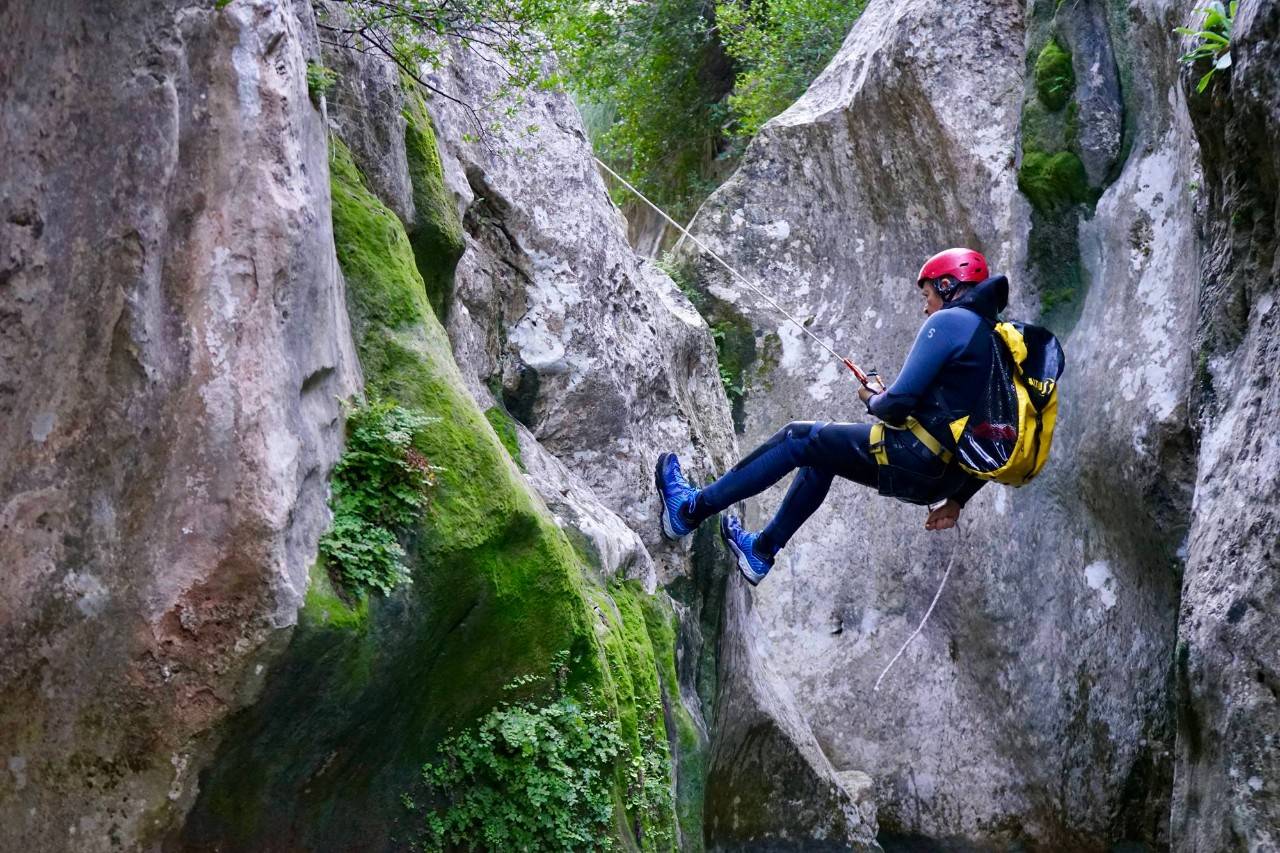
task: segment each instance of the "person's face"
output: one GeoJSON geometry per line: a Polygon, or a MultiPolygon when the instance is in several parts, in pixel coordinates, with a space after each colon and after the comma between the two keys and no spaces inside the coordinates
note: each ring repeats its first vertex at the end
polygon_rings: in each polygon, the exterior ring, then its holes
{"type": "Polygon", "coordinates": [[[935,286],[929,282],[923,282],[919,286],[924,302],[924,313],[929,316],[941,309],[944,303],[935,286]]]}

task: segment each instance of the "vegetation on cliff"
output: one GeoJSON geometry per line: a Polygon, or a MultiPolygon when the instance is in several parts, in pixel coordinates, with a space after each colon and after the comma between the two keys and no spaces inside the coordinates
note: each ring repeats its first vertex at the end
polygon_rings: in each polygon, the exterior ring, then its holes
{"type": "MultiPolygon", "coordinates": [[[[453,261],[415,253],[401,221],[368,190],[347,146],[333,139],[331,162],[334,238],[348,290],[349,310],[368,397],[422,416],[407,431],[412,451],[431,461],[435,483],[404,537],[405,565],[414,583],[351,603],[336,595],[324,571],[317,571],[289,647],[274,667],[261,700],[240,715],[205,781],[187,829],[192,839],[217,838],[228,849],[257,849],[289,836],[293,844],[324,838],[328,847],[351,844],[371,833],[407,841],[437,838],[482,848],[499,812],[480,814],[474,804],[558,784],[565,777],[546,751],[518,741],[493,757],[518,775],[439,770],[428,792],[420,786],[422,765],[451,768],[486,731],[536,719],[617,732],[617,755],[599,753],[573,772],[591,780],[592,803],[610,803],[612,838],[643,839],[643,849],[668,849],[675,821],[667,741],[654,651],[630,589],[603,590],[513,465],[507,449],[467,391],[430,302],[418,264],[453,261]],[[408,793],[416,810],[406,811],[402,797],[408,793]],[[307,712],[299,714],[299,697],[306,697],[307,712]]],[[[541,829],[542,849],[571,846],[582,833],[597,835],[599,814],[569,810],[541,829]]]]}

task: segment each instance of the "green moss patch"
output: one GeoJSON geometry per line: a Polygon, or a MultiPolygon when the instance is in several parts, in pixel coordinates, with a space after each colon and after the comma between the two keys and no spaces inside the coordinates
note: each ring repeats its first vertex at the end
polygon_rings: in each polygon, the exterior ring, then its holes
{"type": "Polygon", "coordinates": [[[1025,104],[1022,112],[1020,130],[1023,151],[1029,152],[1033,151],[1051,154],[1068,149],[1068,121],[1074,102],[1068,107],[1068,111],[1051,112],[1037,99],[1032,99],[1025,104]]]}
{"type": "MultiPolygon", "coordinates": [[[[413,435],[413,449],[438,466],[428,508],[406,538],[406,562],[414,583],[352,606],[337,596],[319,569],[288,647],[273,665],[260,701],[233,718],[186,825],[183,849],[388,849],[405,847],[421,838],[421,815],[405,809],[402,799],[451,735],[469,730],[512,694],[504,688],[514,682],[527,684],[519,700],[540,708],[558,701],[524,678],[563,668],[558,688],[613,720],[636,746],[658,738],[652,710],[658,702],[656,664],[634,602],[606,607],[599,591],[589,586],[578,554],[507,459],[508,450],[466,390],[443,329],[428,302],[407,236],[398,219],[367,189],[345,146],[333,139],[331,166],[334,235],[368,396],[426,413],[431,420],[413,435]]],[[[663,755],[639,749],[640,768],[619,762],[610,781],[618,837],[633,845],[637,828],[659,850],[663,821],[645,810],[646,755],[663,755]]]]}
{"type": "Polygon", "coordinates": [[[1040,101],[1052,111],[1061,110],[1073,96],[1075,81],[1070,54],[1054,39],[1050,39],[1041,50],[1034,65],[1034,76],[1036,91],[1040,101]]]}
{"type": "Polygon", "coordinates": [[[673,752],[677,762],[676,814],[681,834],[681,849],[685,851],[699,851],[703,849],[702,807],[704,799],[706,767],[706,745],[692,716],[682,702],[676,661],[679,621],[670,600],[662,593],[654,596],[638,595],[637,600],[643,612],[646,630],[654,653],[660,680],[662,702],[673,752]]]}
{"type": "Polygon", "coordinates": [[[432,123],[416,84],[406,80],[405,136],[407,160],[411,179],[416,220],[407,232],[427,293],[428,299],[438,318],[443,322],[452,303],[456,265],[465,250],[464,232],[454,201],[444,183],[442,166],[432,123]]]}
{"type": "Polygon", "coordinates": [[[1051,154],[1035,151],[1024,152],[1023,162],[1018,174],[1018,187],[1036,208],[1043,212],[1053,211],[1065,205],[1090,202],[1094,196],[1089,186],[1083,163],[1074,153],[1065,151],[1051,154]]]}
{"type": "Polygon", "coordinates": [[[521,454],[516,424],[513,418],[501,406],[492,406],[483,413],[501,442],[513,460],[522,471],[525,469],[521,454]]]}

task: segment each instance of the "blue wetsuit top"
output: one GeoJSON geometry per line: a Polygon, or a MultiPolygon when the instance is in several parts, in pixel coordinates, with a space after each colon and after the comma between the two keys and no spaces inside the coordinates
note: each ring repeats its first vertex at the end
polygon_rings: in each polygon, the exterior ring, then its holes
{"type": "MultiPolygon", "coordinates": [[[[945,446],[954,449],[954,441],[948,427],[950,421],[970,413],[972,405],[984,394],[992,367],[991,326],[1008,303],[1008,281],[1003,275],[982,281],[970,291],[927,318],[920,330],[898,377],[886,391],[868,400],[868,411],[888,423],[900,426],[911,414],[945,446]]],[[[975,486],[959,500],[962,504],[985,482],[974,478],[975,486]]]]}

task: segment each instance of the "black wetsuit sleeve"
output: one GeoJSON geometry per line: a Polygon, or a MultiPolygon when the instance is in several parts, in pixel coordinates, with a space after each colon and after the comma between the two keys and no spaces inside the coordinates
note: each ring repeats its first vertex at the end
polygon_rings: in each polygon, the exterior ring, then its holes
{"type": "Polygon", "coordinates": [[[951,496],[951,499],[956,501],[962,508],[988,481],[970,476],[956,493],[951,496]]]}
{"type": "Polygon", "coordinates": [[[921,328],[898,377],[887,390],[870,398],[867,403],[868,410],[883,421],[899,426],[915,409],[944,366],[964,349],[973,333],[973,322],[971,312],[939,311],[928,318],[921,328]]]}

